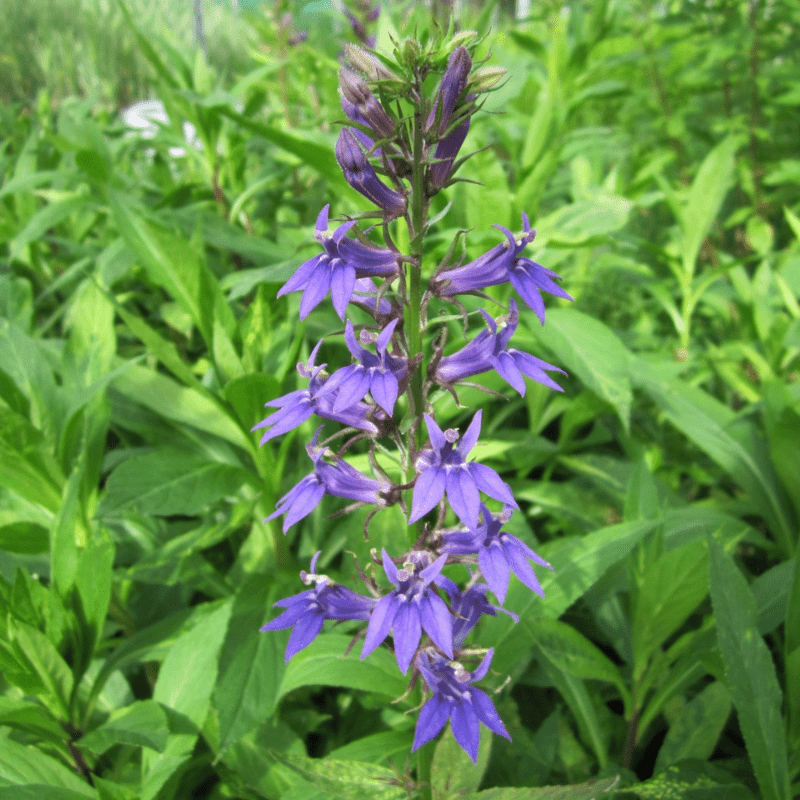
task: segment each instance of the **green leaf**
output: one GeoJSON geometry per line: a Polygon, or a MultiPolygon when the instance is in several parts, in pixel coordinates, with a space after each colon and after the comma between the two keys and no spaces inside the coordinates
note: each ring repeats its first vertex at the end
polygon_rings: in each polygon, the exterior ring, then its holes
{"type": "Polygon", "coordinates": [[[731,558],[715,540],[709,539],[711,596],[718,628],[717,637],[732,697],[750,759],[764,800],[789,800],[791,796],[783,722],[781,716],[782,697],[771,655],[757,628],[756,606],[748,585],[731,558]]]}
{"type": "Polygon", "coordinates": [[[66,484],[61,507],[53,522],[51,533],[51,573],[52,579],[62,596],[66,596],[75,581],[79,562],[79,545],[85,543],[86,532],[82,523],[80,492],[86,461],[86,451],[81,449],[66,484]]]}
{"type": "Polygon", "coordinates": [[[112,387],[135,402],[139,403],[165,418],[183,424],[187,424],[208,434],[213,434],[249,451],[254,449],[253,441],[246,436],[227,410],[222,408],[220,404],[191,388],[182,387],[169,377],[147,368],[132,364],[115,379],[112,387]]]}
{"type": "Polygon", "coordinates": [[[119,232],[153,282],[162,287],[189,314],[209,347],[213,345],[212,319],[214,308],[213,301],[208,303],[208,294],[213,292],[216,282],[205,263],[197,254],[190,243],[171,231],[153,224],[131,205],[131,200],[114,189],[109,194],[109,204],[119,232]]]}
{"type": "Polygon", "coordinates": [[[556,669],[579,678],[598,680],[609,682],[624,689],[624,684],[617,667],[601,650],[582,634],[569,625],[556,619],[540,618],[532,622],[526,620],[522,623],[529,632],[537,646],[556,669]]]}
{"type": "Polygon", "coordinates": [[[141,700],[114,711],[106,722],[88,733],[80,739],[80,745],[99,755],[116,744],[126,744],[145,747],[162,753],[166,745],[168,730],[167,716],[161,706],[153,700],[141,700]]]}
{"type": "Polygon", "coordinates": [[[787,490],[788,499],[794,504],[796,518],[800,518],[800,492],[796,491],[800,484],[800,460],[797,456],[798,434],[800,430],[800,404],[793,404],[790,391],[782,382],[772,380],[765,383],[763,396],[766,428],[769,444],[769,454],[778,476],[787,490]]]}
{"type": "Polygon", "coordinates": [[[28,221],[24,228],[11,239],[9,261],[15,260],[27,245],[42,238],[49,230],[55,227],[72,214],[92,204],[91,198],[83,195],[76,195],[67,197],[47,205],[35,213],[28,221]]]}
{"type": "Polygon", "coordinates": [[[608,763],[607,737],[604,736],[593,698],[588,691],[584,682],[570,674],[562,671],[555,663],[546,658],[546,654],[542,653],[544,660],[542,664],[549,680],[564,700],[571,711],[584,742],[588,744],[593,750],[601,769],[605,768],[608,763]]]}
{"type": "Polygon", "coordinates": [[[194,515],[226,496],[235,494],[252,477],[245,470],[226,464],[211,461],[205,456],[164,449],[125,459],[109,476],[100,508],[100,514],[112,516],[132,506],[141,514],[169,516],[175,514],[194,515]]]}
{"type": "Polygon", "coordinates": [[[440,796],[460,795],[476,791],[480,784],[489,762],[493,738],[492,732],[485,728],[481,732],[476,765],[456,741],[453,735],[447,733],[439,738],[434,751],[431,770],[431,782],[434,792],[440,796]]]}
{"type": "MultiPolygon", "coordinates": [[[[73,686],[73,676],[68,665],[45,634],[25,623],[12,619],[7,623],[14,654],[22,668],[28,673],[28,680],[32,679],[39,682],[41,690],[37,692],[40,700],[55,717],[66,720],[70,718],[69,701],[73,686]]],[[[7,673],[8,680],[13,683],[20,677],[7,673]]]]}
{"type": "Polygon", "coordinates": [[[768,459],[768,447],[750,419],[737,417],[728,407],[700,389],[678,380],[667,379],[658,368],[642,359],[636,359],[631,365],[631,376],[635,384],[649,395],[662,410],[669,421],[690,439],[747,491],[756,511],[768,520],[778,541],[788,553],[792,551],[794,535],[772,466],[768,459]]]}
{"type": "Polygon", "coordinates": [[[407,793],[401,787],[392,785],[396,780],[395,772],[375,765],[352,761],[337,761],[329,758],[317,759],[271,751],[270,755],[277,761],[295,772],[315,787],[341,800],[400,800],[407,797],[407,793]]]}
{"type": "Polygon", "coordinates": [[[733,179],[734,165],[734,157],[738,144],[737,138],[730,136],[709,152],[701,165],[689,191],[688,201],[681,211],[679,219],[683,238],[682,247],[682,256],[684,275],[692,276],[701,246],[718,214],[733,179]]]}
{"type": "MultiPolygon", "coordinates": [[[[552,308],[547,310],[547,324],[543,329],[534,321],[529,321],[529,329],[536,335],[537,339],[557,356],[556,364],[573,373],[579,382],[613,407],[627,431],[629,427],[632,394],[628,351],[614,333],[600,321],[573,309],[552,308]]],[[[520,345],[524,343],[524,337],[520,337],[520,345]]]]}
{"type": "Polygon", "coordinates": [[[619,776],[609,778],[603,778],[579,784],[564,786],[548,786],[533,788],[495,788],[468,795],[466,800],[595,800],[598,796],[614,790],[619,782],[619,776]]]}
{"type": "Polygon", "coordinates": [[[42,783],[28,783],[30,784],[0,787],[0,800],[40,800],[45,797],[49,800],[82,800],[87,797],[98,798],[97,794],[88,795],[73,789],[49,785],[42,783]]]}
{"type": "Polygon", "coordinates": [[[754,800],[754,796],[748,788],[740,783],[728,773],[712,764],[694,761],[685,761],[679,764],[670,766],[649,780],[631,788],[635,795],[644,800],[665,800],[673,798],[677,800],[754,800]]]}
{"type": "Polygon", "coordinates": [[[49,546],[49,535],[47,529],[33,522],[21,521],[0,526],[0,551],[31,555],[46,552],[49,546]]]}
{"type": "Polygon", "coordinates": [[[44,739],[59,746],[63,746],[66,739],[66,734],[62,725],[39,704],[28,700],[0,696],[0,725],[6,725],[44,739]]]}
{"type": "Polygon", "coordinates": [[[678,716],[670,725],[656,761],[656,772],[684,759],[708,760],[715,749],[719,738],[727,722],[731,707],[730,693],[724,684],[716,681],[708,685],[689,701],[678,716]]]}
{"type": "Polygon", "coordinates": [[[221,753],[273,713],[278,696],[278,689],[284,672],[283,651],[276,637],[258,630],[272,615],[269,601],[272,590],[271,582],[259,574],[248,576],[237,591],[220,659],[219,677],[214,694],[214,702],[219,720],[219,752],[221,753]]]}
{"type": "Polygon", "coordinates": [[[700,539],[665,553],[647,565],[643,574],[633,616],[633,647],[636,675],[642,675],[650,658],[671,635],[676,632],[706,595],[708,566],[706,542],[700,539]]]}
{"type": "Polygon", "coordinates": [[[292,658],[287,667],[280,685],[279,699],[298,687],[310,685],[340,686],[368,691],[392,699],[398,698],[407,690],[407,680],[400,672],[393,656],[385,649],[378,649],[362,662],[359,657],[358,647],[354,648],[348,656],[344,655],[351,641],[351,637],[333,633],[319,635],[310,645],[292,658]]]}
{"type": "Polygon", "coordinates": [[[589,244],[593,241],[621,229],[627,224],[633,204],[629,199],[618,196],[602,197],[586,200],[578,200],[536,220],[537,236],[536,247],[540,248],[545,245],[552,247],[577,247],[589,244]]]}
{"type": "Polygon", "coordinates": [[[372,763],[402,763],[412,748],[414,730],[412,726],[401,730],[385,731],[360,738],[334,750],[329,754],[330,758],[342,761],[356,761],[372,763]]]}
{"type": "Polygon", "coordinates": [[[75,583],[81,606],[80,623],[85,629],[85,641],[87,649],[87,661],[93,655],[94,649],[102,635],[110,602],[115,549],[113,542],[108,538],[104,538],[105,531],[97,531],[80,554],[75,583]]]}
{"type": "Polygon", "coordinates": [[[28,795],[31,799],[49,797],[72,800],[76,798],[97,798],[96,793],[85,779],[81,778],[72,770],[34,746],[26,746],[9,738],[2,738],[0,747],[0,791],[6,791],[8,800],[15,800],[26,795],[16,793],[23,792],[26,785],[38,785],[38,793],[28,795]],[[13,787],[13,791],[7,791],[9,787],[13,787]]]}
{"type": "Polygon", "coordinates": [[[217,678],[219,654],[231,611],[231,603],[227,602],[216,607],[204,620],[179,637],[170,649],[161,666],[152,699],[162,704],[171,716],[171,731],[162,753],[156,754],[146,748],[142,752],[142,800],[154,800],[168,780],[185,765],[190,757],[210,706],[210,700],[217,678]]]}

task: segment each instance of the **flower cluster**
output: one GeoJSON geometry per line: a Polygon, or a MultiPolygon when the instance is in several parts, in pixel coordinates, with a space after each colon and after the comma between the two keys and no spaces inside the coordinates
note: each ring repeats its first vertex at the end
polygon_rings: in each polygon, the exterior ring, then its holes
{"type": "Polygon", "coordinates": [[[463,432],[436,422],[436,399],[470,379],[493,370],[524,396],[527,378],[561,392],[550,373],[563,371],[511,344],[519,323],[518,304],[511,298],[506,313],[497,317],[480,308],[485,327],[464,345],[446,352],[444,331],[449,321],[426,317],[432,304],[451,304],[467,315],[461,295],[485,296],[484,290],[507,282],[544,325],[543,293],[569,299],[552,272],[522,254],[535,235],[525,214],[520,235],[500,227],[506,240],[466,265],[446,262],[426,273],[425,235],[431,198],[451,183],[464,160],[456,161],[481,96],[499,80],[499,71],[473,65],[474,37],[468,33],[427,51],[414,41],[397,48],[394,61],[351,46],[340,75],[342,109],[349,123],[340,132],[334,153],[348,183],[376,208],[359,219],[378,216],[381,225],[366,229],[354,218],[329,230],[329,205],[320,211],[314,234],[323,251],[301,265],[279,292],[279,296],[300,292],[299,316],[302,321],[329,295],[335,312],[344,323],[344,340],[353,362],[330,373],[317,361],[324,339],[297,368],[306,385],[266,404],[275,410],[252,429],[264,431],[261,444],[294,429],[316,415],[321,425],[306,449],[314,469],[279,500],[268,520],[283,516],[283,533],[313,511],[327,494],[370,508],[370,516],[399,503],[409,524],[409,551],[392,557],[385,549],[361,575],[368,594],[360,594],[315,573],[319,552],[300,578],[313,588],[276,603],[284,612],[261,630],[293,628],[286,651],[287,661],[311,642],[327,620],[365,622],[362,659],[389,640],[400,670],[422,680],[429,696],[420,711],[413,746],[415,750],[438,735],[448,721],[459,745],[476,760],[481,723],[500,736],[509,736],[488,694],[473,686],[488,673],[493,653],[490,649],[471,672],[460,662],[477,654],[464,646],[468,635],[482,617],[511,612],[504,609],[511,573],[534,592],[544,594],[533,566],[551,567],[524,542],[504,528],[517,505],[511,490],[494,469],[471,458],[481,433],[482,411],[477,409],[463,432]],[[362,473],[345,460],[349,448],[366,448],[374,477],[362,473]],[[463,588],[446,575],[451,564],[467,565],[471,578],[463,588]],[[379,455],[392,450],[401,470],[392,478],[380,464],[379,455]],[[405,224],[411,251],[400,252],[391,230],[405,224]],[[327,439],[319,439],[329,421],[345,426],[327,439]],[[441,71],[437,89],[430,95],[427,75],[441,71]],[[328,446],[335,438],[343,442],[337,453],[328,446]],[[426,351],[426,332],[433,327],[432,344],[426,351]],[[373,241],[382,230],[382,245],[373,241]]]}

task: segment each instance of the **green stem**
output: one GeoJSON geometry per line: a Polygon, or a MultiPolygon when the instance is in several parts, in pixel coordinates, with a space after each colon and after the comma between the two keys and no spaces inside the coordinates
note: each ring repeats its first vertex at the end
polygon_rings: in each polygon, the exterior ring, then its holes
{"type": "MultiPolygon", "coordinates": [[[[422,267],[428,203],[424,190],[425,153],[423,133],[423,109],[418,107],[415,113],[413,125],[412,188],[406,217],[409,229],[410,254],[412,261],[407,264],[408,303],[404,312],[405,330],[409,349],[408,358],[414,359],[423,354],[422,309],[423,288],[422,267]]],[[[414,418],[408,442],[409,457],[406,478],[409,482],[414,479],[415,457],[421,444],[422,428],[422,417],[424,410],[423,381],[425,366],[423,358],[414,370],[410,378],[409,391],[410,411],[414,418]]],[[[416,538],[416,528],[412,526],[409,532],[412,543],[416,538]]]]}

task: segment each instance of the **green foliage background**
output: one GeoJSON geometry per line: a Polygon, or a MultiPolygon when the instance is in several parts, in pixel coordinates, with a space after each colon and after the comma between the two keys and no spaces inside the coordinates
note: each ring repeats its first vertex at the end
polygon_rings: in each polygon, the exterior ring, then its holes
{"type": "MultiPolygon", "coordinates": [[[[293,365],[339,323],[331,310],[297,323],[298,297],[275,298],[281,283],[317,249],[309,234],[322,204],[341,215],[362,208],[335,165],[338,53],[353,33],[328,5],[296,2],[239,13],[220,5],[206,6],[207,59],[193,45],[191,12],[152,0],[10,4],[0,23],[0,315],[0,798],[395,798],[413,791],[408,756],[420,692],[407,690],[389,652],[344,657],[352,630],[331,629],[284,667],[285,634],[259,634],[275,600],[298,591],[298,571],[322,548],[321,569],[352,586],[351,551],[365,564],[371,548],[403,549],[404,521],[390,509],[375,518],[368,543],[360,533],[365,512],[330,519],[331,501],[283,537],[278,523],[262,523],[280,496],[309,470],[303,450],[313,423],[260,449],[251,431],[268,400],[302,386],[293,365]],[[148,96],[162,99],[170,120],[147,140],[121,124],[121,107],[148,96]],[[197,140],[187,144],[183,122],[192,123],[197,140]]],[[[538,230],[532,257],[562,275],[575,304],[549,303],[547,327],[524,317],[516,345],[570,371],[563,396],[530,384],[526,397],[499,402],[471,389],[440,409],[453,426],[484,406],[484,459],[509,479],[522,508],[512,529],[552,563],[543,602],[513,582],[507,604],[522,620],[488,619],[477,631],[480,645],[495,647],[495,700],[514,741],[483,739],[479,765],[473,768],[447,732],[437,746],[432,781],[436,797],[515,798],[663,797],[788,799],[800,795],[800,573],[796,554],[800,513],[800,161],[797,156],[799,8],[787,2],[595,0],[581,3],[539,3],[526,21],[464,6],[457,24],[488,33],[484,49],[509,75],[473,126],[466,146],[476,151],[453,190],[430,257],[436,264],[457,230],[467,228],[470,259],[501,240],[492,223],[517,229],[523,210],[538,230]]],[[[431,11],[390,4],[375,25],[379,46],[431,25],[431,11]]],[[[346,349],[335,338],[325,347],[328,364],[346,363],[346,349]]]]}

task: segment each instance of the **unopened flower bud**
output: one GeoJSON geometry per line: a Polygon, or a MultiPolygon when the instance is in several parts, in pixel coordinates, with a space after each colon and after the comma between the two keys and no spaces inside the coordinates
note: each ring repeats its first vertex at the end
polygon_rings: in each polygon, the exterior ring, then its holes
{"type": "Polygon", "coordinates": [[[479,34],[473,30],[463,30],[454,35],[447,45],[447,52],[451,52],[457,48],[466,45],[476,39],[479,34]]]}
{"type": "Polygon", "coordinates": [[[368,80],[378,81],[379,80],[390,80],[402,83],[403,81],[396,75],[385,67],[381,61],[365,50],[355,45],[349,43],[344,45],[346,61],[352,68],[366,76],[368,80]]]}
{"type": "Polygon", "coordinates": [[[391,217],[398,216],[405,212],[406,202],[404,195],[391,189],[381,182],[372,166],[367,159],[357,140],[348,128],[344,128],[340,133],[337,142],[335,152],[336,158],[344,173],[346,179],[351,186],[381,208],[391,217]]]}
{"type": "Polygon", "coordinates": [[[493,88],[500,82],[507,72],[507,70],[498,66],[484,66],[476,70],[470,77],[468,87],[471,92],[479,93],[488,91],[493,88]]]}
{"type": "Polygon", "coordinates": [[[455,108],[467,85],[472,65],[472,59],[465,48],[459,46],[451,55],[445,72],[432,110],[427,121],[427,129],[433,128],[438,116],[439,121],[438,128],[439,135],[443,134],[448,127],[455,108]]]}
{"type": "Polygon", "coordinates": [[[352,120],[367,125],[382,138],[387,138],[393,135],[395,131],[395,124],[372,93],[365,81],[360,78],[356,73],[346,69],[341,69],[339,74],[342,97],[351,105],[343,104],[345,111],[352,120]]]}

